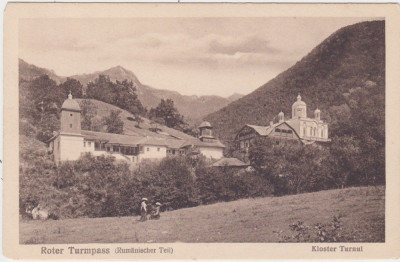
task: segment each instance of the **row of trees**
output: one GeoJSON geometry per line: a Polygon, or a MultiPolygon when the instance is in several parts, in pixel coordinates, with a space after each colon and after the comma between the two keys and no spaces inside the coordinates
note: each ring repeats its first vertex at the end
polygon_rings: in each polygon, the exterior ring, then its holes
{"type": "Polygon", "coordinates": [[[219,201],[228,201],[246,197],[252,197],[265,196],[272,193],[272,188],[267,179],[261,177],[251,173],[245,173],[239,174],[231,170],[227,172],[209,166],[205,159],[201,157],[174,157],[166,158],[159,162],[143,162],[133,170],[125,163],[116,161],[111,157],[93,157],[89,155],[83,156],[79,161],[67,162],[57,166],[41,151],[31,150],[24,150],[22,154],[36,155],[34,159],[29,157],[20,171],[20,211],[23,215],[27,207],[35,206],[39,204],[49,207],[54,214],[61,218],[74,217],[90,217],[123,216],[139,214],[140,199],[145,196],[152,202],[163,202],[163,209],[176,209],[212,203],[219,201]]]}

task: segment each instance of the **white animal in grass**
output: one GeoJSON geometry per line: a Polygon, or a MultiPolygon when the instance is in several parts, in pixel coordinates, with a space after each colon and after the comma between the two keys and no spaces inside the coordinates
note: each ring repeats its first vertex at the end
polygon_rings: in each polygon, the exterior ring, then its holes
{"type": "Polygon", "coordinates": [[[26,212],[29,214],[31,214],[33,219],[36,220],[45,220],[49,218],[49,209],[47,208],[43,208],[39,203],[39,205],[35,207],[31,210],[29,209],[31,208],[27,208],[26,212]]]}

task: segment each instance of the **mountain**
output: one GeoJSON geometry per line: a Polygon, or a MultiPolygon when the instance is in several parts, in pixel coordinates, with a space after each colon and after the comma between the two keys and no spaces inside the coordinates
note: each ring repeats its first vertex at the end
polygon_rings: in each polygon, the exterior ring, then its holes
{"type": "Polygon", "coordinates": [[[235,93],[233,94],[232,95],[228,97],[228,101],[229,100],[232,102],[241,98],[245,95],[242,94],[235,93]]]}
{"type": "Polygon", "coordinates": [[[270,120],[274,119],[279,112],[283,111],[287,119],[291,116],[291,107],[299,93],[307,104],[308,116],[313,116],[313,111],[318,107],[322,112],[320,116],[330,124],[330,135],[343,134],[344,124],[338,126],[333,124],[346,118],[353,119],[347,126],[347,131],[360,134],[367,131],[372,134],[379,134],[384,136],[380,130],[384,130],[385,59],[385,21],[371,21],[348,26],[338,30],[316,47],[307,55],[290,68],[249,94],[204,118],[214,126],[215,133],[227,144],[232,143],[235,135],[240,128],[247,123],[257,125],[268,125],[270,120]],[[367,130],[355,130],[355,124],[362,123],[367,130]],[[368,92],[363,99],[357,90],[368,92]],[[336,113],[339,109],[342,113],[340,117],[336,113]],[[354,93],[359,97],[348,97],[354,93]]]}
{"type": "MultiPolygon", "coordinates": [[[[112,81],[120,80],[121,81],[127,79],[133,82],[135,87],[136,87],[138,96],[144,107],[150,108],[155,107],[159,104],[161,99],[172,99],[179,112],[185,117],[186,121],[193,123],[198,123],[202,121],[203,117],[227,105],[236,99],[237,99],[243,96],[239,94],[235,94],[227,98],[216,96],[192,96],[182,95],[175,91],[162,89],[158,89],[142,84],[132,71],[127,70],[121,66],[116,66],[103,71],[98,71],[89,74],[73,75],[69,78],[73,78],[81,82],[84,87],[91,81],[98,77],[100,74],[109,76],[112,81]]],[[[49,75],[54,80],[58,83],[65,81],[66,77],[57,76],[53,71],[31,65],[20,59],[19,62],[19,70],[20,78],[30,81],[39,76],[45,74],[49,75]]]]}
{"type": "Polygon", "coordinates": [[[98,71],[90,74],[76,75],[71,76],[71,78],[77,79],[85,86],[96,78],[101,74],[109,76],[112,81],[119,80],[121,81],[125,79],[131,80],[136,87],[138,96],[143,105],[148,108],[155,107],[158,105],[161,99],[172,99],[179,112],[186,118],[193,122],[197,122],[201,121],[203,117],[229,104],[229,103],[242,96],[239,94],[235,94],[227,98],[216,96],[192,96],[182,95],[175,91],[161,89],[157,89],[141,83],[135,75],[134,73],[120,66],[118,66],[102,71],[98,71]]]}
{"type": "Polygon", "coordinates": [[[54,71],[43,68],[38,67],[34,65],[28,63],[21,59],[19,59],[19,79],[27,81],[30,81],[42,75],[46,74],[55,81],[59,84],[64,81],[67,79],[65,77],[61,77],[54,73],[54,71]]]}

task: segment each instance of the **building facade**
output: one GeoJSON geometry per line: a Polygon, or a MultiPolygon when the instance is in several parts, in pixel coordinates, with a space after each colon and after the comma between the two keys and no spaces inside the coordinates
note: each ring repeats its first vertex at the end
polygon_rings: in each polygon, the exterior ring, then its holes
{"type": "Polygon", "coordinates": [[[223,153],[225,146],[217,139],[213,136],[211,123],[203,122],[200,126],[200,138],[193,137],[186,139],[165,139],[157,137],[147,136],[118,134],[81,130],[81,110],[78,102],[72,98],[71,93],[61,106],[60,125],[60,131],[48,141],[49,150],[52,154],[56,163],[79,159],[82,154],[89,153],[95,156],[106,155],[114,156],[118,160],[122,160],[134,163],[138,163],[144,159],[161,159],[168,156],[183,155],[189,150],[194,148],[208,158],[217,160],[223,157],[223,153]]]}
{"type": "Polygon", "coordinates": [[[331,142],[328,136],[328,124],[321,120],[321,111],[317,108],[314,112],[314,118],[307,117],[307,106],[299,94],[296,101],[292,106],[292,114],[291,118],[286,120],[283,112],[278,113],[278,122],[274,123],[272,120],[268,126],[259,126],[247,124],[241,128],[235,137],[235,145],[236,149],[243,153],[248,153],[249,149],[256,138],[261,137],[272,139],[274,140],[276,144],[291,142],[304,144],[325,143],[331,142]]]}

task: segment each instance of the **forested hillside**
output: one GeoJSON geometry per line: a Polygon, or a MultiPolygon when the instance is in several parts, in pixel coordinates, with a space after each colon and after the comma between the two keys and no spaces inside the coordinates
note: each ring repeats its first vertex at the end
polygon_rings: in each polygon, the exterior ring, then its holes
{"type": "Polygon", "coordinates": [[[321,118],[329,123],[331,137],[347,135],[356,137],[360,140],[370,141],[371,139],[383,146],[385,117],[384,106],[385,84],[385,21],[373,21],[360,23],[340,29],[315,48],[306,56],[289,69],[248,95],[234,102],[205,118],[213,124],[216,134],[227,144],[231,143],[237,131],[245,124],[267,125],[282,110],[285,114],[285,118],[291,117],[291,107],[299,92],[307,105],[309,116],[313,116],[313,112],[317,107],[322,110],[321,118]]]}

